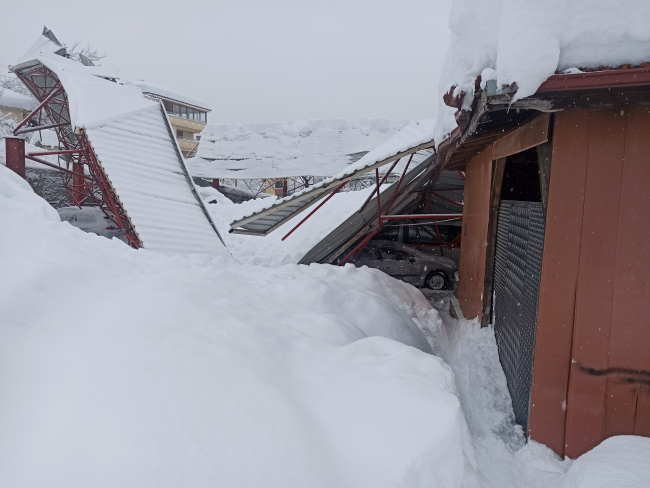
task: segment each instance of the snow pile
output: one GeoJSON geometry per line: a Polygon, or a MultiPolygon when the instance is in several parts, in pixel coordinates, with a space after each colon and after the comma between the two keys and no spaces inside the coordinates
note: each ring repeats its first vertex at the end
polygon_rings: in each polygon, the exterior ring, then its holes
{"type": "Polygon", "coordinates": [[[545,80],[557,71],[574,67],[595,69],[602,66],[615,67],[625,64],[636,65],[650,61],[650,31],[647,27],[650,16],[650,3],[646,0],[623,0],[616,2],[604,0],[540,0],[536,1],[502,0],[487,2],[476,0],[455,0],[450,13],[449,23],[451,39],[439,85],[439,114],[435,136],[438,144],[457,126],[453,117],[455,109],[445,106],[442,97],[451,86],[459,85],[455,92],[466,91],[468,101],[474,92],[474,84],[477,76],[481,74],[484,81],[495,78],[499,87],[516,83],[518,87],[516,99],[532,95],[545,80]]]}
{"type": "Polygon", "coordinates": [[[289,121],[266,123],[231,123],[209,124],[201,134],[201,140],[196,157],[188,160],[188,167],[194,176],[213,178],[262,178],[312,176],[331,176],[345,169],[369,151],[385,142],[409,124],[407,120],[379,118],[362,119],[333,119],[289,121]]]}
{"type": "Polygon", "coordinates": [[[27,111],[32,111],[35,107],[34,100],[20,93],[14,91],[10,89],[0,87],[0,106],[2,107],[15,108],[27,111]]]}
{"type": "Polygon", "coordinates": [[[0,477],[4,486],[20,487],[209,486],[352,486],[477,487],[472,451],[451,372],[441,359],[427,353],[430,347],[417,325],[434,324],[437,316],[418,290],[374,270],[316,265],[274,268],[237,265],[223,256],[211,261],[203,255],[171,258],[90,234],[59,221],[59,215],[6,168],[0,166],[0,226],[7,237],[0,240],[0,392],[0,477]]]}
{"type": "Polygon", "coordinates": [[[219,231],[224,238],[227,248],[238,262],[249,264],[261,264],[267,266],[278,266],[297,262],[319,242],[360,208],[374,187],[363,190],[339,193],[335,195],[286,239],[282,241],[283,237],[316,207],[311,207],[296,217],[286,222],[266,236],[254,236],[229,233],[230,223],[265,208],[276,202],[277,198],[255,199],[235,205],[214,189],[202,188],[201,193],[207,202],[217,199],[218,203],[209,205],[208,208],[219,231]]]}

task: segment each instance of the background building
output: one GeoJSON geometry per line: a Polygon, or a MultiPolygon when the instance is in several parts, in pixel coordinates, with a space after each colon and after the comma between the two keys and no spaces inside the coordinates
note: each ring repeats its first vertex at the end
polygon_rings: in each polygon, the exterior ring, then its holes
{"type": "Polygon", "coordinates": [[[181,93],[151,83],[139,81],[125,81],[124,84],[138,86],[146,97],[156,100],[162,100],[171,123],[177,140],[184,156],[193,157],[196,153],[200,135],[207,123],[207,114],[212,110],[208,104],[199,100],[181,93]]]}

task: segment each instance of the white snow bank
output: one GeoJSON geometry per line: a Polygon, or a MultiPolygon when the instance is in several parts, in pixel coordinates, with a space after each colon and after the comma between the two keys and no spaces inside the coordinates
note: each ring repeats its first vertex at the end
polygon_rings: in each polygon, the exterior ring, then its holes
{"type": "Polygon", "coordinates": [[[459,85],[455,93],[466,91],[469,100],[474,92],[474,83],[477,76],[483,73],[486,78],[496,78],[499,87],[516,83],[518,87],[516,99],[533,95],[542,83],[557,71],[573,67],[597,68],[603,66],[616,67],[623,64],[637,65],[650,60],[650,31],[647,27],[650,16],[650,3],[646,0],[623,0],[615,2],[604,0],[540,0],[536,1],[500,0],[488,2],[477,0],[455,0],[450,13],[449,24],[451,39],[438,89],[439,113],[435,136],[439,144],[456,126],[452,110],[443,103],[442,96],[454,85],[459,85]]]}
{"type": "Polygon", "coordinates": [[[20,93],[14,91],[10,89],[0,87],[0,106],[11,108],[15,108],[23,110],[30,111],[34,109],[35,105],[34,100],[20,93]]]}
{"type": "Polygon", "coordinates": [[[265,123],[231,123],[209,124],[201,134],[201,140],[196,157],[188,160],[188,167],[194,176],[213,178],[269,178],[311,176],[330,177],[344,170],[359,159],[359,153],[365,153],[381,145],[409,124],[408,120],[377,118],[361,118],[357,119],[332,119],[288,121],[265,123]]]}
{"type": "Polygon", "coordinates": [[[80,231],[66,223],[18,177],[0,165],[0,245],[0,392],[0,478],[6,487],[213,486],[377,487],[382,486],[445,487],[476,486],[473,456],[451,372],[441,359],[424,352],[430,348],[416,324],[425,325],[438,317],[418,290],[374,270],[316,265],[273,268],[236,265],[221,256],[211,262],[205,255],[170,258],[80,231]]]}

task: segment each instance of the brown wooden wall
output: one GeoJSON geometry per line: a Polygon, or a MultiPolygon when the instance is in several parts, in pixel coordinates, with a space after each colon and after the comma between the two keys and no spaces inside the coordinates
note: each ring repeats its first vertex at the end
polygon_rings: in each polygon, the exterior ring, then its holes
{"type": "Polygon", "coordinates": [[[464,316],[469,319],[482,316],[483,308],[483,296],[486,262],[486,256],[492,171],[492,146],[490,146],[466,164],[463,216],[462,241],[460,257],[458,288],[456,294],[464,316]]]}
{"type": "Polygon", "coordinates": [[[556,114],[538,320],[530,421],[530,438],[547,445],[561,455],[577,457],[612,435],[631,434],[650,436],[650,108],[634,107],[595,111],[572,109],[556,114]]]}

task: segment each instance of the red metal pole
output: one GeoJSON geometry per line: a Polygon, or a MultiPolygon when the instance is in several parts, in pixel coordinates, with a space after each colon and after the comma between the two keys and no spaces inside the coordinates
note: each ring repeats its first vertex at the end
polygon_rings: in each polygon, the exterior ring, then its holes
{"type": "Polygon", "coordinates": [[[73,191],[72,195],[73,201],[73,205],[77,206],[81,208],[83,203],[84,195],[84,169],[83,164],[79,163],[73,163],[72,167],[74,172],[72,185],[73,191]]]}
{"type": "Polygon", "coordinates": [[[432,191],[431,194],[435,196],[452,204],[458,205],[458,206],[462,207],[465,205],[461,203],[450,199],[436,193],[437,192],[432,191]]]}
{"type": "Polygon", "coordinates": [[[26,178],[25,161],[25,140],[20,138],[10,137],[5,138],[6,150],[6,166],[23,178],[26,178]]]}
{"type": "Polygon", "coordinates": [[[282,238],[282,242],[289,236],[308,219],[321,207],[341,189],[348,183],[348,180],[338,187],[322,202],[308,215],[289,232],[282,238]]]}
{"type": "Polygon", "coordinates": [[[81,150],[61,150],[61,151],[39,152],[33,153],[29,153],[28,156],[37,156],[37,157],[49,155],[75,154],[80,154],[84,152],[81,150]]]}
{"type": "MultiPolygon", "coordinates": [[[[397,159],[385,174],[383,178],[382,179],[380,184],[383,184],[390,174],[394,168],[399,162],[402,159],[397,159]]],[[[378,189],[376,187],[367,198],[363,204],[358,211],[360,214],[372,198],[378,189]]]]}
{"type": "Polygon", "coordinates": [[[463,172],[459,170],[459,171],[456,172],[461,176],[461,177],[464,181],[465,180],[465,176],[464,172],[463,172]]]}
{"type": "Polygon", "coordinates": [[[212,183],[213,181],[213,188],[217,190],[221,189],[220,188],[220,180],[217,178],[213,178],[212,183]]]}
{"type": "Polygon", "coordinates": [[[359,252],[363,249],[372,238],[373,237],[379,232],[379,229],[377,229],[368,236],[358,245],[349,253],[348,253],[338,265],[341,266],[354,254],[358,251],[359,252]]]}
{"type": "Polygon", "coordinates": [[[388,214],[396,196],[400,188],[402,182],[406,174],[411,161],[415,153],[413,153],[410,157],[405,168],[396,188],[390,201],[387,209],[386,210],[386,214],[388,214]]]}

